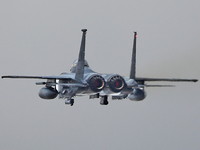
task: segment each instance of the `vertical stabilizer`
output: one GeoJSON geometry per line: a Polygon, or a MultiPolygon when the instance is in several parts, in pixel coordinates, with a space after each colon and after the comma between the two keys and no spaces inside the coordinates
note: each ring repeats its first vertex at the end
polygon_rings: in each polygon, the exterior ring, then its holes
{"type": "Polygon", "coordinates": [[[82,37],[82,39],[80,49],[78,60],[78,62],[76,68],[76,72],[75,79],[81,81],[83,80],[84,73],[84,69],[85,55],[85,47],[86,37],[86,33],[87,29],[82,29],[81,31],[83,32],[82,37]]]}
{"type": "Polygon", "coordinates": [[[131,68],[130,75],[130,79],[135,79],[136,69],[136,44],[137,32],[134,32],[134,37],[133,46],[132,55],[131,68]]]}

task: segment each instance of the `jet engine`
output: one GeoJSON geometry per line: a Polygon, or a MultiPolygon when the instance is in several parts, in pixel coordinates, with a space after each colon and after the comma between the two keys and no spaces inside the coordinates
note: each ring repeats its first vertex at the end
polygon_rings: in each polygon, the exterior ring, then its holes
{"type": "Polygon", "coordinates": [[[146,91],[145,93],[144,89],[134,89],[132,93],[128,95],[128,98],[133,101],[139,101],[143,100],[146,96],[146,91]]]}
{"type": "Polygon", "coordinates": [[[112,74],[105,76],[106,82],[107,80],[107,85],[112,92],[117,93],[123,90],[126,85],[124,78],[119,75],[115,74],[112,74]]]}
{"type": "Polygon", "coordinates": [[[51,87],[45,87],[41,89],[38,94],[42,99],[53,99],[57,97],[58,93],[59,92],[55,89],[51,87]]]}
{"type": "Polygon", "coordinates": [[[101,75],[97,74],[91,74],[93,75],[89,75],[86,77],[86,81],[89,85],[89,89],[94,92],[100,92],[105,86],[105,81],[103,77],[101,75]]]}

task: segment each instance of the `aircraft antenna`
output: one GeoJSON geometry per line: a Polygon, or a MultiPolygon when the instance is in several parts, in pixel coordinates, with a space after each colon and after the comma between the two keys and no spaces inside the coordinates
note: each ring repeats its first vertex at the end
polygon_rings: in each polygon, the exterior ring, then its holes
{"type": "Polygon", "coordinates": [[[82,29],[81,31],[83,32],[82,37],[80,49],[78,60],[78,62],[76,68],[76,72],[75,79],[80,80],[78,81],[82,81],[83,80],[84,72],[85,55],[85,49],[86,37],[86,33],[87,29],[82,29]]]}
{"type": "Polygon", "coordinates": [[[132,55],[131,68],[130,75],[130,79],[135,79],[136,69],[136,44],[137,32],[134,32],[134,39],[133,44],[132,55]]]}

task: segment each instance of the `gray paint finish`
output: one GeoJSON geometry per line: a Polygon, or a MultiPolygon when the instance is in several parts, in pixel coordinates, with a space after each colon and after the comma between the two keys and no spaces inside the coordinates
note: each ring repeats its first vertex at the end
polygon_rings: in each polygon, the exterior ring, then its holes
{"type": "MultiPolygon", "coordinates": [[[[80,45],[80,29],[88,27],[87,42],[87,51],[86,58],[91,66],[96,72],[109,73],[117,73],[124,76],[130,76],[130,64],[133,30],[138,31],[137,48],[137,71],[136,76],[155,77],[199,78],[200,73],[199,66],[200,62],[199,39],[200,32],[199,28],[200,24],[200,2],[195,0],[189,1],[184,0],[154,1],[67,1],[47,1],[20,1],[16,2],[6,1],[1,1],[0,10],[1,14],[0,21],[1,33],[0,47],[1,51],[0,60],[1,75],[6,74],[45,75],[51,75],[70,70],[70,64],[77,58],[80,45]]],[[[88,97],[76,97],[76,104],[72,107],[64,106],[62,100],[45,101],[40,99],[37,94],[41,87],[34,85],[35,80],[23,80],[0,80],[1,89],[0,94],[1,103],[0,108],[1,127],[0,141],[1,149],[69,149],[73,150],[78,149],[129,149],[165,149],[177,149],[186,150],[200,148],[199,111],[200,106],[199,95],[200,84],[176,83],[177,88],[147,88],[147,98],[141,102],[132,102],[128,100],[118,101],[110,101],[109,105],[105,107],[100,106],[98,100],[88,100],[88,97]]]]}
{"type": "Polygon", "coordinates": [[[66,99],[64,104],[69,104],[72,106],[74,103],[74,96],[82,96],[82,94],[89,94],[90,98],[94,99],[95,98],[100,98],[100,105],[109,105],[108,98],[109,95],[113,95],[111,99],[124,99],[128,97],[131,100],[135,101],[139,101],[144,100],[146,96],[145,87],[170,87],[170,85],[146,85],[145,82],[148,81],[159,81],[182,82],[197,82],[197,79],[178,79],[156,78],[135,78],[136,68],[136,44],[137,32],[134,32],[134,39],[132,53],[131,65],[130,74],[130,78],[124,78],[117,74],[100,74],[95,72],[91,70],[85,58],[85,53],[86,33],[87,29],[82,29],[82,37],[78,60],[75,60],[73,64],[71,70],[70,68],[71,73],[63,73],[59,76],[15,76],[17,75],[2,76],[2,78],[14,78],[37,79],[47,79],[47,82],[36,82],[36,85],[45,85],[45,87],[40,90],[38,95],[44,99],[53,99],[57,97],[58,94],[60,98],[66,99]]]}

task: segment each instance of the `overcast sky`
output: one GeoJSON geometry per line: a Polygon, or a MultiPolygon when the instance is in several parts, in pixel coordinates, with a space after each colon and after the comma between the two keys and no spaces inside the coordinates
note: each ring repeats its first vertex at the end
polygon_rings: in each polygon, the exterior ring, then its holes
{"type": "MultiPolygon", "coordinates": [[[[87,0],[83,1],[61,0],[54,1],[44,0],[37,0],[33,1],[27,0],[0,0],[0,7],[0,75],[58,75],[62,72],[69,72],[72,62],[77,58],[80,46],[81,36],[81,29],[87,28],[86,53],[86,58],[91,68],[99,73],[117,73],[124,76],[129,76],[133,35],[133,31],[138,31],[137,48],[137,77],[194,78],[199,79],[200,71],[199,67],[200,61],[200,0],[170,0],[161,2],[156,0],[109,0],[93,1],[87,0]]],[[[176,88],[146,88],[147,96],[145,100],[140,102],[133,102],[127,99],[120,101],[109,100],[109,106],[101,106],[98,99],[91,100],[87,97],[76,97],[74,106],[72,107],[64,104],[64,100],[58,99],[47,101],[40,99],[37,93],[43,86],[36,86],[35,82],[42,80],[5,79],[0,81],[0,98],[1,102],[0,109],[0,149],[5,150],[21,149],[40,150],[68,149],[73,150],[81,149],[86,150],[92,149],[97,150],[109,149],[120,150],[127,150],[138,149],[143,150],[150,149],[154,150],[158,149],[169,150],[174,149],[178,150],[199,149],[200,145],[200,114],[199,83],[176,83],[176,88]]]]}

